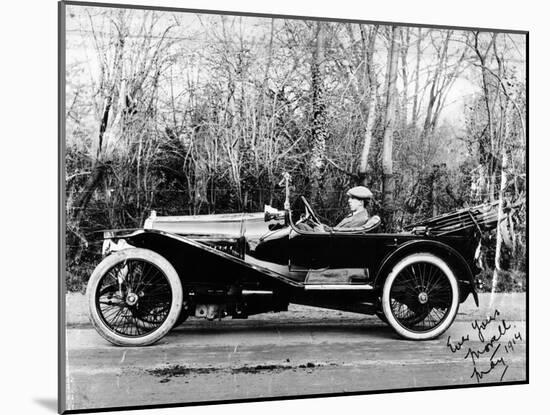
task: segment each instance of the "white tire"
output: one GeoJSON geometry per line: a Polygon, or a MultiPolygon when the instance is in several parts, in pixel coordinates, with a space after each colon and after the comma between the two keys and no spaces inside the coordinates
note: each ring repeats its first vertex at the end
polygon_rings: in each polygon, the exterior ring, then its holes
{"type": "Polygon", "coordinates": [[[392,328],[401,336],[410,340],[428,340],[438,337],[449,328],[457,314],[459,302],[459,289],[456,277],[447,263],[437,256],[430,253],[415,253],[405,257],[395,264],[384,284],[382,295],[382,306],[385,317],[392,328]]]}
{"type": "Polygon", "coordinates": [[[144,346],[153,344],[166,335],[176,323],[181,312],[183,295],[181,282],[175,269],[164,257],[150,250],[139,248],[132,248],[116,252],[106,257],[94,270],[87,285],[87,297],[91,322],[100,335],[113,344],[120,346],[144,346]]]}

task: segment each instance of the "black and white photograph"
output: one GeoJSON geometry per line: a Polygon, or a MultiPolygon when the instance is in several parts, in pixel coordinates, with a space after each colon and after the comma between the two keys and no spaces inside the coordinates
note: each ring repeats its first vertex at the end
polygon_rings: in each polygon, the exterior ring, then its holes
{"type": "Polygon", "coordinates": [[[528,95],[529,32],[525,30],[378,21],[242,12],[134,6],[65,1],[59,3],[60,213],[60,412],[99,411],[411,391],[528,384],[528,216],[529,212],[528,151],[529,142],[528,95]]]}

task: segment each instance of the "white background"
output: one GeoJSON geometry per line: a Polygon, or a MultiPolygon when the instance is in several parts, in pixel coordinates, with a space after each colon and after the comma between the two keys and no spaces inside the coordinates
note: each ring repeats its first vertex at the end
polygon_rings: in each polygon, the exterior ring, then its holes
{"type": "MultiPolygon", "coordinates": [[[[57,76],[57,5],[55,0],[10,1],[3,4],[1,15],[0,105],[1,233],[0,301],[1,363],[0,410],[4,413],[50,414],[55,412],[57,376],[57,76]]],[[[530,385],[376,395],[180,408],[134,412],[144,414],[211,414],[223,412],[234,414],[309,412],[351,414],[397,413],[448,414],[487,412],[503,413],[526,412],[541,413],[548,405],[543,395],[549,393],[547,350],[548,346],[549,284],[550,273],[544,244],[548,234],[548,195],[547,168],[549,115],[548,92],[550,15],[541,2],[497,0],[464,0],[449,2],[438,0],[332,1],[278,0],[259,2],[240,0],[171,0],[135,0],[127,3],[166,6],[372,20],[514,29],[530,31],[530,285],[530,385]]]]}

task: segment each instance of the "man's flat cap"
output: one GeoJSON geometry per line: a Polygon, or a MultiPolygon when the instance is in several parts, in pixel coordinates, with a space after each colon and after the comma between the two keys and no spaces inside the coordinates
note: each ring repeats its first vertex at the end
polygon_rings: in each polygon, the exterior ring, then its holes
{"type": "Polygon", "coordinates": [[[367,199],[373,197],[372,193],[367,187],[363,186],[357,186],[348,190],[346,194],[354,198],[359,199],[367,199]]]}

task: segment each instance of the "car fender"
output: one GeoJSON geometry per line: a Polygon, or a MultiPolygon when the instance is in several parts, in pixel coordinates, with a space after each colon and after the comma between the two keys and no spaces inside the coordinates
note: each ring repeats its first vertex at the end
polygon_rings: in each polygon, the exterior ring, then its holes
{"type": "Polygon", "coordinates": [[[460,282],[466,283],[473,296],[477,307],[479,303],[473,272],[467,262],[459,252],[450,246],[439,241],[422,239],[423,240],[412,240],[404,243],[385,257],[378,268],[374,281],[374,284],[377,288],[382,286],[386,277],[395,263],[409,253],[424,252],[429,252],[441,256],[444,260],[446,255],[450,256],[450,263],[457,272],[457,277],[460,282]]]}

